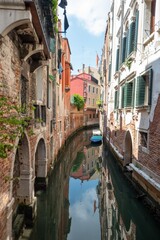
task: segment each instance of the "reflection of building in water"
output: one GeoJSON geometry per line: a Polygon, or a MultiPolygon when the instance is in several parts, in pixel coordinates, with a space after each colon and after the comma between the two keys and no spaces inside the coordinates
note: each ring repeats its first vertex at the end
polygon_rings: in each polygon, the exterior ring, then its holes
{"type": "Polygon", "coordinates": [[[132,221],[126,210],[127,206],[125,206],[124,196],[123,191],[120,195],[119,191],[116,195],[115,193],[118,189],[114,189],[112,181],[111,176],[107,168],[103,167],[102,166],[101,178],[97,187],[97,190],[99,205],[100,220],[101,226],[101,239],[104,240],[108,240],[112,239],[116,240],[121,239],[133,240],[136,239],[136,226],[132,221]],[[119,195],[118,200],[117,197],[118,193],[119,195]],[[124,206],[122,206],[123,204],[123,200],[124,202],[124,206]]]}
{"type": "Polygon", "coordinates": [[[85,145],[82,152],[78,152],[72,168],[71,175],[71,177],[77,178],[81,180],[97,179],[97,175],[101,167],[101,163],[100,150],[100,146],[95,147],[91,146],[86,147],[85,145]]]}

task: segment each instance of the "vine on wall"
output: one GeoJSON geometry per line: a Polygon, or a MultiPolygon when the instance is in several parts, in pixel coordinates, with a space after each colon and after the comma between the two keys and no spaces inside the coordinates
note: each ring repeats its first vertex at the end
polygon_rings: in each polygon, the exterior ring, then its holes
{"type": "Polygon", "coordinates": [[[25,109],[19,106],[8,98],[4,97],[0,97],[0,158],[6,158],[8,154],[15,146],[15,139],[22,136],[25,130],[29,125],[29,120],[30,122],[31,118],[21,113],[23,113],[25,109]]]}

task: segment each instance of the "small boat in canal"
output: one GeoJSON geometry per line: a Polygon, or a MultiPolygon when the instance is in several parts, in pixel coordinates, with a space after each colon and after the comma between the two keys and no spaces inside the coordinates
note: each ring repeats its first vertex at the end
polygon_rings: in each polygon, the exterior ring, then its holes
{"type": "Polygon", "coordinates": [[[90,139],[91,142],[94,143],[98,143],[102,142],[102,134],[101,130],[97,129],[94,129],[92,132],[92,137],[90,139]]]}

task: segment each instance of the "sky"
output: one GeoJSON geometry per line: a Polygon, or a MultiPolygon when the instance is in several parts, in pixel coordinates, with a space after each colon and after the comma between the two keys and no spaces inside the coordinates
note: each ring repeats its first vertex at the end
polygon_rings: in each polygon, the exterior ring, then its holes
{"type": "MultiPolygon", "coordinates": [[[[111,0],[67,0],[67,5],[66,10],[67,18],[69,23],[69,27],[67,30],[66,35],[63,34],[63,37],[67,37],[69,41],[71,52],[71,63],[73,67],[72,74],[77,74],[78,69],[82,69],[82,65],[96,67],[96,57],[98,53],[99,58],[101,57],[104,40],[104,36],[106,27],[106,23],[110,5],[111,0]]],[[[58,9],[59,13],[59,18],[62,19],[62,27],[63,25],[63,9],[59,7],[58,9]]]]}
{"type": "Polygon", "coordinates": [[[76,179],[70,178],[69,189],[70,187],[69,193],[70,197],[69,195],[70,208],[69,209],[71,219],[72,217],[71,223],[71,227],[69,235],[67,239],[70,240],[89,240],[99,240],[100,238],[100,227],[99,216],[99,212],[98,208],[94,213],[94,202],[96,199],[96,206],[98,203],[97,195],[96,191],[96,187],[98,184],[98,180],[96,180],[84,181],[83,183],[78,179],[76,179]]]}

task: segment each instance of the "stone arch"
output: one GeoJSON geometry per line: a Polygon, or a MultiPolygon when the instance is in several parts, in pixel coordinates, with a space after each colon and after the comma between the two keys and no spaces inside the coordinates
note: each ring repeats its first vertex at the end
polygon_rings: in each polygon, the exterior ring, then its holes
{"type": "Polygon", "coordinates": [[[10,10],[1,10],[0,13],[0,22],[4,24],[1,24],[0,27],[0,35],[4,37],[11,31],[15,28],[19,26],[24,24],[28,24],[31,23],[31,16],[29,12],[27,11],[22,11],[12,10],[12,14],[10,10]],[[4,20],[5,18],[5,22],[4,20]]]}
{"type": "Polygon", "coordinates": [[[124,154],[124,166],[125,166],[130,163],[132,162],[132,140],[130,131],[127,131],[125,136],[124,149],[125,149],[124,154]]]}
{"type": "Polygon", "coordinates": [[[47,165],[46,150],[46,146],[45,142],[43,138],[40,138],[40,140],[38,142],[35,153],[35,162],[34,169],[35,177],[40,178],[45,178],[47,175],[47,165]]]}
{"type": "Polygon", "coordinates": [[[31,51],[25,56],[24,61],[26,61],[31,57],[33,56],[31,55],[34,55],[38,53],[40,53],[44,55],[43,52],[44,52],[44,48],[43,45],[38,44],[40,45],[37,44],[38,47],[35,49],[31,51]]]}
{"type": "Polygon", "coordinates": [[[20,202],[23,202],[27,204],[30,204],[32,200],[32,189],[31,185],[32,175],[30,147],[28,138],[26,134],[24,133],[23,137],[20,139],[19,140],[17,144],[18,146],[15,152],[15,156],[14,163],[12,169],[11,176],[13,180],[11,185],[12,195],[15,199],[15,203],[16,201],[20,202]]]}

